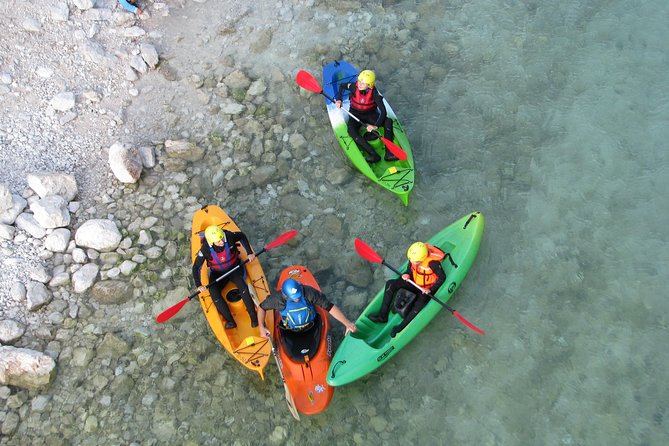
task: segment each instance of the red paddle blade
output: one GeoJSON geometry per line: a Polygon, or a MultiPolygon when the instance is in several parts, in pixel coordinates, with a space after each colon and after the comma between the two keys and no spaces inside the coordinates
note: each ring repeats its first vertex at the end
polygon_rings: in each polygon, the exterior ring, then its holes
{"type": "Polygon", "coordinates": [[[285,243],[296,236],[299,232],[295,230],[289,230],[282,234],[274,240],[268,244],[265,248],[265,250],[270,250],[285,243]]]}
{"type": "Polygon", "coordinates": [[[453,314],[465,325],[472,330],[477,333],[481,335],[485,335],[485,332],[474,325],[468,321],[456,311],[455,310],[451,313],[453,314]]]}
{"type": "Polygon", "coordinates": [[[382,142],[383,142],[388,150],[398,158],[398,159],[403,161],[407,159],[407,155],[405,151],[400,147],[388,139],[384,137],[381,137],[382,142]]]}
{"type": "Polygon", "coordinates": [[[189,302],[190,299],[186,298],[175,305],[169,308],[161,313],[155,318],[158,323],[163,323],[170,319],[179,312],[184,305],[189,302]]]}
{"type": "Polygon", "coordinates": [[[295,80],[298,85],[303,88],[310,91],[317,93],[322,93],[323,90],[318,82],[311,74],[304,70],[300,70],[297,74],[295,80]]]}
{"type": "Polygon", "coordinates": [[[382,257],[377,254],[373,249],[360,239],[356,238],[354,242],[355,248],[358,254],[362,257],[369,261],[376,263],[382,263],[383,261],[382,257]]]}

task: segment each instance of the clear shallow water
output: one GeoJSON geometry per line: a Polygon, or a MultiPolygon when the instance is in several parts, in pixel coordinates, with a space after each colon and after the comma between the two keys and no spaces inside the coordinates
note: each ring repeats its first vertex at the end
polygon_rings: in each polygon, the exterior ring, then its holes
{"type": "MultiPolygon", "coordinates": [[[[331,206],[344,217],[343,242],[333,241],[312,227],[295,251],[283,250],[268,261],[267,274],[274,281],[281,263],[303,262],[305,250],[333,246],[319,252],[339,262],[357,236],[384,249],[390,262],[400,264],[404,248],[412,239],[427,237],[472,209],[485,213],[487,226],[477,261],[450,304],[489,334],[479,337],[444,312],[400,355],[374,374],[338,390],[326,413],[294,423],[287,411],[276,369],[269,365],[264,383],[234,363],[217,344],[196,307],[187,308],[187,317],[156,328],[148,339],[135,333],[134,363],[107,361],[109,386],[100,372],[77,381],[67,377],[78,372],[60,368],[51,410],[77,403],[80,407],[63,417],[70,422],[46,428],[87,444],[124,442],[196,444],[460,444],[669,445],[667,370],[667,237],[669,162],[666,148],[669,89],[667,52],[669,6],[658,0],[646,2],[605,1],[584,3],[575,1],[389,2],[382,16],[378,7],[353,9],[358,14],[378,13],[366,28],[350,30],[351,13],[315,5],[274,27],[271,49],[276,58],[286,57],[286,70],[306,68],[318,75],[319,55],[340,48],[351,63],[376,67],[381,86],[413,142],[418,171],[416,188],[406,209],[391,195],[356,175],[342,187],[315,188],[323,199],[305,207],[308,214],[331,206]],[[385,33],[400,33],[409,28],[401,46],[380,43],[385,33]],[[310,40],[291,38],[291,22],[310,33],[310,40]],[[132,381],[113,378],[120,366],[132,381]],[[98,430],[91,428],[91,414],[97,414],[98,430]],[[359,33],[359,47],[346,40],[359,33]]],[[[277,234],[276,221],[291,220],[297,227],[305,216],[277,209],[266,215],[225,197],[221,205],[240,216],[250,234],[277,234]]],[[[329,130],[324,106],[283,86],[291,118],[306,132],[329,130]]],[[[353,316],[374,293],[358,290],[344,298],[346,284],[336,271],[317,276],[322,287],[353,316]]],[[[323,133],[310,149],[321,158],[306,163],[301,175],[317,184],[316,174],[342,161],[331,134],[323,133]]],[[[383,285],[383,272],[375,269],[374,289],[383,285]]],[[[254,65],[264,71],[260,58],[254,65]]]]}

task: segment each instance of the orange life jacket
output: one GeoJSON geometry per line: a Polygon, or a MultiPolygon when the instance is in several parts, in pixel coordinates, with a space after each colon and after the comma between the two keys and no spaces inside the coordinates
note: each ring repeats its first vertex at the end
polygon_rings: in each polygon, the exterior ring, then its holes
{"type": "Polygon", "coordinates": [[[355,91],[351,94],[350,99],[351,108],[360,111],[365,111],[376,110],[376,104],[373,98],[373,88],[369,88],[364,92],[359,89],[356,83],[355,91]]]}
{"type": "Polygon", "coordinates": [[[437,281],[438,277],[436,273],[430,268],[429,263],[432,261],[436,261],[440,262],[445,258],[445,253],[440,249],[426,243],[428,250],[428,255],[419,265],[415,266],[411,263],[412,279],[417,285],[428,289],[437,281]]]}

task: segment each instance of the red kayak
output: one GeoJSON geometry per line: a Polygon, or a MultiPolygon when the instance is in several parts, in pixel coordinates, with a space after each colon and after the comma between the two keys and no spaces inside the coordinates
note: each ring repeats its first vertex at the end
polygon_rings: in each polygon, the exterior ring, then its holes
{"type": "MultiPolygon", "coordinates": [[[[322,308],[316,305],[317,316],[314,326],[302,332],[294,332],[283,329],[280,325],[281,317],[279,313],[275,312],[274,338],[277,342],[281,365],[285,380],[299,412],[306,415],[318,414],[326,409],[332,399],[335,388],[327,384],[326,377],[332,357],[332,345],[329,330],[329,314],[322,308]]],[[[310,271],[305,266],[296,265],[285,268],[281,274],[276,289],[280,292],[283,281],[292,278],[301,283],[312,287],[320,291],[318,284],[310,271]]]]}

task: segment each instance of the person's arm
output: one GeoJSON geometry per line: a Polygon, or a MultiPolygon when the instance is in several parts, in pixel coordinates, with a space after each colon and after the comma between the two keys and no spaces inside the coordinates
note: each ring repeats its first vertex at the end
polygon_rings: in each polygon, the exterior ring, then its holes
{"type": "Polygon", "coordinates": [[[285,308],[285,303],[282,302],[284,301],[271,293],[257,308],[257,312],[258,326],[262,337],[269,338],[271,334],[270,327],[265,327],[265,320],[266,312],[275,310],[280,311],[285,308]]]}
{"type": "Polygon", "coordinates": [[[266,328],[265,323],[266,310],[262,307],[262,302],[261,305],[257,307],[257,317],[259,330],[262,337],[269,338],[271,334],[269,330],[266,328]]]}
{"type": "Polygon", "coordinates": [[[333,317],[345,326],[346,330],[345,335],[351,332],[356,332],[357,328],[355,324],[349,320],[337,306],[333,305],[329,312],[333,317]]]}
{"type": "Polygon", "coordinates": [[[434,295],[436,292],[445,281],[446,279],[446,274],[441,265],[439,261],[434,260],[429,263],[430,267],[437,276],[437,281],[429,288],[429,293],[434,295]]]}
{"type": "Polygon", "coordinates": [[[231,244],[235,244],[239,242],[245,250],[247,254],[248,261],[250,262],[255,259],[255,255],[252,249],[249,241],[247,237],[244,233],[240,231],[241,232],[228,232],[226,237],[229,237],[231,244]]]}
{"type": "Polygon", "coordinates": [[[372,95],[376,106],[379,111],[379,115],[374,125],[377,127],[381,127],[384,123],[387,116],[387,110],[383,101],[383,97],[374,86],[372,95]]]}
{"type": "Polygon", "coordinates": [[[142,10],[139,8],[129,3],[128,1],[124,0],[118,0],[122,7],[131,13],[142,14],[142,10]]]}
{"type": "Polygon", "coordinates": [[[193,264],[192,271],[194,282],[199,291],[202,292],[206,291],[206,288],[202,286],[201,277],[201,271],[205,261],[206,260],[201,250],[199,250],[197,255],[193,264]]]}

